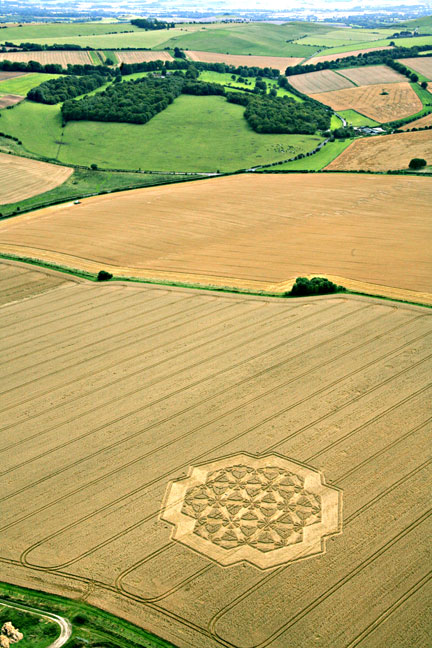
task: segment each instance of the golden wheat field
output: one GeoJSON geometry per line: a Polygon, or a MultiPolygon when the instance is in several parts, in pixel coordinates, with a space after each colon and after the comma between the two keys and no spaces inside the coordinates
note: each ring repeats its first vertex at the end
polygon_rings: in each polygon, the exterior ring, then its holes
{"type": "Polygon", "coordinates": [[[338,70],[339,73],[347,78],[358,86],[379,84],[386,83],[398,83],[406,81],[406,77],[386,65],[373,65],[369,66],[349,68],[338,70]]]}
{"type": "Polygon", "coordinates": [[[432,56],[420,56],[422,57],[400,59],[399,62],[407,66],[416,72],[421,74],[432,81],[432,56]]]}
{"type": "Polygon", "coordinates": [[[320,71],[307,73],[288,77],[290,84],[295,88],[301,92],[308,94],[325,93],[355,87],[353,83],[348,79],[337,73],[332,70],[322,70],[320,71]]]}
{"type": "Polygon", "coordinates": [[[23,62],[36,61],[44,65],[47,64],[59,64],[66,68],[68,64],[93,64],[93,61],[88,51],[81,51],[77,50],[63,51],[50,50],[48,51],[33,51],[11,52],[0,52],[0,61],[7,60],[13,62],[23,62]]]}
{"type": "MultiPolygon", "coordinates": [[[[378,137],[356,140],[337,158],[326,167],[329,170],[368,170],[379,171],[408,169],[409,161],[414,157],[432,160],[432,138],[429,131],[420,131],[394,134],[378,137]]],[[[409,210],[408,203],[405,209],[409,210]]],[[[392,210],[395,207],[392,202],[392,210]]],[[[412,121],[411,126],[416,123],[412,121]]],[[[417,257],[413,254],[413,259],[417,257]]]]}
{"type": "Polygon", "coordinates": [[[390,83],[357,87],[309,95],[313,98],[329,106],[335,110],[343,110],[352,109],[378,122],[385,123],[413,115],[422,109],[422,102],[408,82],[390,83]]]}
{"type": "MultiPolygon", "coordinates": [[[[80,205],[69,203],[43,209],[0,222],[0,252],[32,257],[94,272],[104,268],[116,275],[179,281],[191,283],[282,292],[288,289],[297,275],[324,274],[336,277],[337,282],[364,292],[398,297],[421,303],[432,303],[430,254],[431,242],[432,186],[428,178],[314,174],[267,175],[244,174],[227,177],[136,190],[84,199],[80,205]]],[[[379,142],[384,138],[374,138],[371,143],[379,142]]]]}
{"type": "Polygon", "coordinates": [[[157,60],[168,61],[172,61],[173,58],[169,52],[163,51],[128,51],[125,50],[121,51],[116,51],[115,54],[119,62],[128,64],[133,63],[137,63],[147,61],[153,61],[157,60]]]}
{"type": "Polygon", "coordinates": [[[54,188],[67,180],[73,172],[72,168],[65,167],[16,156],[0,153],[0,205],[19,201],[47,191],[54,188]]]}
{"type": "Polygon", "coordinates": [[[414,128],[422,128],[428,126],[432,126],[432,113],[429,114],[414,121],[408,123],[400,127],[400,130],[404,131],[413,129],[414,128]]]}
{"type": "Polygon", "coordinates": [[[182,648],[285,648],[292,645],[340,648],[427,647],[429,607],[428,542],[430,535],[430,388],[432,319],[429,309],[346,295],[310,299],[278,300],[145,285],[88,283],[9,262],[0,264],[0,284],[9,297],[1,311],[1,535],[0,566],[1,580],[85,600],[126,618],[182,648]]]}

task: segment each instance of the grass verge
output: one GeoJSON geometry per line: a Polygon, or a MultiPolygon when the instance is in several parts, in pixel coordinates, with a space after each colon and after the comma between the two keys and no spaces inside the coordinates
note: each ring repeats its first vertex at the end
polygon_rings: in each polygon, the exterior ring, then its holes
{"type": "Polygon", "coordinates": [[[373,127],[376,126],[380,126],[380,123],[356,111],[351,109],[346,110],[338,111],[339,114],[345,118],[349,125],[358,127],[365,126],[369,126],[373,127]]]}
{"type": "MultiPolygon", "coordinates": [[[[278,171],[288,170],[291,171],[318,171],[324,168],[344,151],[354,140],[352,139],[348,139],[344,140],[336,140],[333,142],[329,142],[316,153],[301,159],[275,165],[273,170],[278,171]]],[[[268,172],[268,168],[261,172],[268,172]]]]}
{"type": "MultiPolygon", "coordinates": [[[[0,597],[11,603],[15,602],[59,615],[68,618],[74,628],[71,639],[65,644],[66,648],[100,647],[102,641],[104,648],[174,648],[172,644],[161,639],[121,618],[77,600],[70,600],[63,597],[4,583],[0,583],[0,597]]],[[[41,648],[45,644],[29,644],[27,648],[41,648]]],[[[25,648],[23,639],[19,645],[25,648]]]]}
{"type": "Polygon", "coordinates": [[[181,176],[119,172],[91,170],[77,168],[67,181],[52,190],[21,201],[0,206],[0,213],[2,217],[6,217],[27,211],[41,208],[50,205],[82,198],[86,196],[125,190],[171,183],[194,179],[197,176],[181,176]]]}

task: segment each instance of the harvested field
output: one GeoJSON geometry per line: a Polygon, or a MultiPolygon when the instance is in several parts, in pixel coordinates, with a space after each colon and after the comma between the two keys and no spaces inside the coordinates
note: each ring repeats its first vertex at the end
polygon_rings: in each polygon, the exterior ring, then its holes
{"type": "MultiPolygon", "coordinates": [[[[416,157],[425,159],[432,163],[432,138],[429,131],[421,131],[417,132],[401,133],[390,135],[356,140],[326,168],[332,170],[362,170],[385,171],[391,169],[407,169],[411,159],[416,157]]],[[[411,258],[416,259],[415,255],[411,258]]]]}
{"type": "Polygon", "coordinates": [[[24,99],[24,97],[20,95],[10,94],[6,94],[4,95],[0,94],[0,109],[7,108],[7,107],[15,105],[24,99]]]}
{"type": "Polygon", "coordinates": [[[31,60],[36,61],[42,64],[59,64],[66,68],[68,63],[73,64],[93,64],[93,61],[88,51],[56,51],[37,51],[15,52],[0,52],[0,61],[7,60],[14,62],[27,62],[31,60]]]}
{"type": "MultiPolygon", "coordinates": [[[[85,600],[126,618],[183,648],[318,646],[344,648],[364,640],[368,648],[427,646],[428,606],[423,587],[427,584],[430,492],[430,389],[432,317],[429,310],[351,296],[298,300],[273,300],[146,286],[74,283],[1,309],[2,462],[0,578],[4,581],[85,600]],[[306,553],[307,539],[334,524],[330,537],[312,553],[306,553]],[[247,551],[252,560],[223,567],[218,554],[235,560],[239,551],[247,551]],[[256,560],[281,561],[277,569],[265,569],[254,564],[256,560]],[[175,527],[187,519],[190,528],[174,541],[175,527]],[[289,504],[296,531],[280,513],[289,504]],[[298,560],[283,558],[279,552],[296,551],[298,560]],[[388,619],[394,608],[404,627],[388,619]],[[188,487],[177,503],[169,498],[188,487]],[[217,512],[231,529],[223,530],[217,512]],[[200,550],[189,546],[199,539],[200,550]],[[168,520],[176,512],[179,523],[168,520]],[[329,506],[336,514],[328,519],[329,506]]],[[[4,277],[6,289],[14,278],[4,277]]]]}
{"type": "Polygon", "coordinates": [[[313,98],[330,106],[335,110],[343,110],[352,109],[378,122],[384,123],[410,116],[420,111],[423,105],[420,99],[408,82],[372,85],[310,95],[313,98]]]}
{"type": "Polygon", "coordinates": [[[427,126],[432,126],[432,113],[429,114],[414,121],[408,123],[403,126],[400,127],[400,130],[404,131],[409,130],[413,128],[423,128],[427,126]]]}
{"type": "Polygon", "coordinates": [[[209,63],[220,62],[236,66],[247,66],[251,67],[255,66],[263,68],[267,67],[280,70],[284,74],[287,67],[297,65],[303,60],[302,58],[288,57],[261,56],[257,55],[237,55],[216,53],[212,52],[196,51],[187,51],[188,58],[194,61],[209,62],[209,63]]]}
{"type": "Polygon", "coordinates": [[[356,87],[352,82],[331,70],[323,70],[321,71],[308,73],[297,75],[289,76],[288,79],[291,85],[301,92],[306,94],[323,93],[356,87]]]}
{"type": "Polygon", "coordinates": [[[50,164],[26,158],[0,153],[0,205],[20,201],[50,190],[62,183],[72,174],[73,168],[50,164]]]}
{"type": "Polygon", "coordinates": [[[407,66],[416,72],[426,77],[427,79],[432,80],[432,56],[419,56],[421,57],[399,59],[399,62],[407,66]]]}
{"type": "Polygon", "coordinates": [[[340,53],[336,53],[312,57],[304,62],[305,65],[310,64],[316,64],[320,62],[331,61],[358,55],[370,52],[377,51],[392,49],[392,47],[388,46],[383,46],[379,47],[373,47],[364,49],[354,50],[344,52],[340,53]]]}
{"type": "Polygon", "coordinates": [[[22,72],[8,72],[0,71],[0,82],[9,80],[16,77],[24,76],[28,73],[22,72]]]}
{"type": "Polygon", "coordinates": [[[374,65],[376,66],[357,67],[338,70],[339,73],[346,77],[358,86],[392,83],[398,83],[406,81],[406,77],[385,65],[374,65]]]}
{"type": "Polygon", "coordinates": [[[430,262],[432,210],[432,185],[428,178],[324,175],[257,176],[250,174],[132,191],[84,199],[80,205],[61,205],[16,217],[0,224],[0,251],[30,256],[96,272],[103,267],[117,275],[182,281],[192,283],[273,291],[286,291],[297,275],[324,274],[338,277],[338,282],[362,291],[397,296],[417,302],[432,301],[430,293],[431,271],[430,262]],[[388,213],[389,203],[395,207],[388,213]]]}
{"type": "Polygon", "coordinates": [[[165,51],[116,51],[115,54],[118,59],[119,63],[135,63],[159,60],[168,61],[174,60],[170,53],[165,51]]]}

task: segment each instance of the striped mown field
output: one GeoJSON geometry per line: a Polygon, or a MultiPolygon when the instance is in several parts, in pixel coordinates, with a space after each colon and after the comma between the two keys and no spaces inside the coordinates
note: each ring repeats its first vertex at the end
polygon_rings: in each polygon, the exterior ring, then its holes
{"type": "Polygon", "coordinates": [[[87,283],[60,275],[59,284],[41,287],[47,276],[31,267],[0,264],[0,284],[11,302],[1,308],[1,522],[0,579],[9,582],[85,600],[126,618],[180,647],[285,648],[289,645],[375,648],[427,646],[429,617],[428,539],[430,535],[430,389],[432,317],[428,309],[350,296],[292,300],[274,300],[150,286],[87,283]],[[339,530],[312,554],[302,555],[300,547],[326,510],[324,499],[313,497],[311,474],[339,494],[339,530]],[[181,515],[189,520],[189,540],[201,535],[201,550],[192,550],[182,538],[174,539],[166,496],[199,466],[201,471],[183,503],[181,515]],[[267,570],[245,561],[223,566],[215,557],[215,551],[237,552],[252,536],[258,538],[248,545],[251,555],[274,556],[293,539],[301,560],[289,560],[267,570]],[[204,482],[204,466],[229,466],[204,482]],[[291,474],[274,467],[282,463],[291,466],[291,474]],[[258,471],[249,466],[258,462],[265,467],[258,471]],[[23,295],[23,284],[36,289],[23,295]],[[209,517],[202,518],[203,500],[209,517]]]}

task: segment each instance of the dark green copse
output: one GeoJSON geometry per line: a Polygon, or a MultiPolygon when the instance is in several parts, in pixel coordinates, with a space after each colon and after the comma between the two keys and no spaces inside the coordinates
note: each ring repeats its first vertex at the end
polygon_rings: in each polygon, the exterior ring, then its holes
{"type": "Polygon", "coordinates": [[[409,168],[415,170],[425,167],[427,163],[425,159],[417,158],[413,158],[409,163],[409,168]]]}
{"type": "Polygon", "coordinates": [[[97,276],[97,280],[100,281],[109,281],[113,276],[112,274],[104,270],[100,270],[97,276]]]}
{"type": "Polygon", "coordinates": [[[107,77],[99,74],[93,74],[86,76],[62,76],[58,78],[49,80],[30,90],[27,94],[28,99],[39,103],[54,104],[67,100],[94,90],[107,82],[107,77]]]}
{"type": "Polygon", "coordinates": [[[314,277],[310,279],[303,277],[298,277],[295,282],[290,292],[286,293],[286,296],[296,297],[331,294],[339,292],[344,292],[346,289],[342,286],[336,284],[324,277],[314,277]]]}

